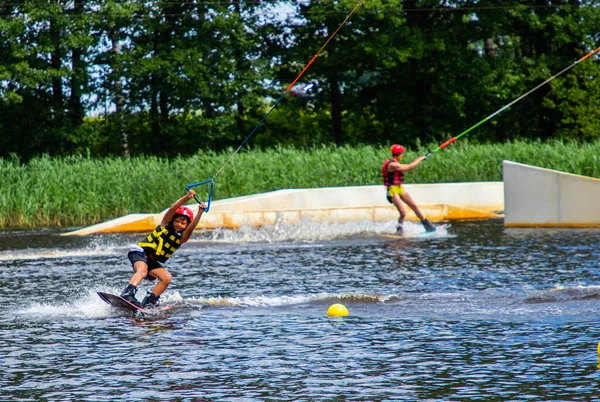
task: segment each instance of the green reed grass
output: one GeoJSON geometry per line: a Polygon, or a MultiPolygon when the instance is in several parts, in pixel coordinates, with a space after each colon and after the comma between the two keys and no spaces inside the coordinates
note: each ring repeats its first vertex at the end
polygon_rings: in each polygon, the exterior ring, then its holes
{"type": "MultiPolygon", "coordinates": [[[[58,158],[41,157],[24,164],[17,159],[0,159],[0,169],[3,179],[0,183],[0,227],[68,227],[88,225],[132,213],[157,212],[166,208],[177,198],[184,194],[186,185],[212,178],[223,165],[234,150],[219,153],[203,152],[187,158],[162,159],[155,157],[138,157],[125,160],[118,158],[93,159],[85,156],[58,158]]],[[[216,180],[213,200],[253,194],[287,188],[306,188],[371,185],[381,184],[380,170],[382,162],[389,155],[389,148],[372,146],[340,147],[323,146],[319,148],[304,150],[282,147],[271,149],[242,151],[233,158],[216,180]]],[[[406,174],[406,183],[428,183],[494,181],[502,181],[502,160],[508,160],[600,179],[600,142],[582,145],[572,142],[515,142],[503,144],[472,144],[465,138],[436,153],[414,170],[406,174]]],[[[408,163],[418,156],[436,148],[437,143],[429,146],[408,150],[402,162],[408,163]]],[[[201,197],[206,199],[208,189],[207,185],[197,188],[201,197]]]]}

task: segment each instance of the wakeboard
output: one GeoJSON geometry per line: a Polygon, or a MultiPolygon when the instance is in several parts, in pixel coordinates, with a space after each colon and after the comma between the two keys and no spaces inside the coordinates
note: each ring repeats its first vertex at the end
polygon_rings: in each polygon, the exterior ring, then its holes
{"type": "Polygon", "coordinates": [[[424,238],[433,236],[438,235],[442,232],[450,228],[451,224],[444,224],[435,226],[436,231],[429,232],[407,233],[401,235],[395,234],[382,234],[382,236],[387,238],[394,239],[418,238],[424,238]]]}
{"type": "Polygon", "coordinates": [[[115,308],[121,310],[128,312],[132,314],[153,314],[158,312],[167,310],[172,308],[174,306],[163,306],[155,308],[150,309],[146,309],[135,305],[122,297],[121,296],[105,292],[97,292],[97,293],[101,299],[115,308]]]}

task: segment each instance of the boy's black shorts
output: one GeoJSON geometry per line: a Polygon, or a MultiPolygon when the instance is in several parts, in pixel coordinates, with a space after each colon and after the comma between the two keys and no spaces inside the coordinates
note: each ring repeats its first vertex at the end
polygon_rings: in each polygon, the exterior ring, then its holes
{"type": "MultiPolygon", "coordinates": [[[[135,262],[141,261],[147,264],[148,268],[148,274],[145,279],[153,281],[157,279],[149,275],[150,271],[157,268],[164,268],[161,264],[155,261],[148,258],[148,257],[141,247],[138,249],[137,247],[131,250],[130,250],[128,254],[128,258],[132,265],[132,269],[135,262]]],[[[135,268],[134,271],[135,273],[135,268]]]]}

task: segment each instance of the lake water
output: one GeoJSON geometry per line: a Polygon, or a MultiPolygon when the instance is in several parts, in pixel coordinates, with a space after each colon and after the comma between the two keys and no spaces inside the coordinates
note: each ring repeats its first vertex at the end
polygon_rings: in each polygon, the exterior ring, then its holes
{"type": "MultiPolygon", "coordinates": [[[[368,222],[330,225],[305,222],[295,226],[278,225],[261,229],[200,231],[171,258],[168,267],[174,279],[161,301],[175,308],[153,316],[130,317],[112,309],[96,295],[96,291],[121,292],[132,273],[126,256],[128,248],[145,234],[66,237],[56,230],[0,231],[0,401],[300,401],[545,400],[598,400],[600,372],[597,349],[600,338],[600,230],[504,229],[502,220],[455,222],[451,228],[432,237],[390,240],[379,235],[393,230],[394,225],[368,222]],[[341,302],[349,311],[348,317],[326,317],[327,308],[341,302]]],[[[421,230],[417,224],[408,224],[407,232],[421,230]]],[[[139,297],[152,285],[144,282],[139,297]]]]}

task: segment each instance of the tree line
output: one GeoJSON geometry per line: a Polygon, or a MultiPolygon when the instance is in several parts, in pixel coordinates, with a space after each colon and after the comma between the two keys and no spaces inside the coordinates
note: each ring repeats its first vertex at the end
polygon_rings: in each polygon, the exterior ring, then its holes
{"type": "MultiPolygon", "coordinates": [[[[15,1],[0,2],[0,130],[3,141],[0,156],[27,159],[41,154],[54,155],[86,154],[99,157],[115,155],[153,155],[166,157],[238,147],[357,4],[357,0],[170,0],[91,0],[15,1]]],[[[596,48],[600,42],[600,9],[594,0],[365,0],[248,142],[249,147],[293,146],[307,148],[322,144],[348,145],[402,143],[409,146],[444,141],[473,125],[596,48]]],[[[597,54],[520,101],[498,117],[469,134],[470,142],[564,139],[587,142],[600,137],[600,63],[597,54]]]]}

